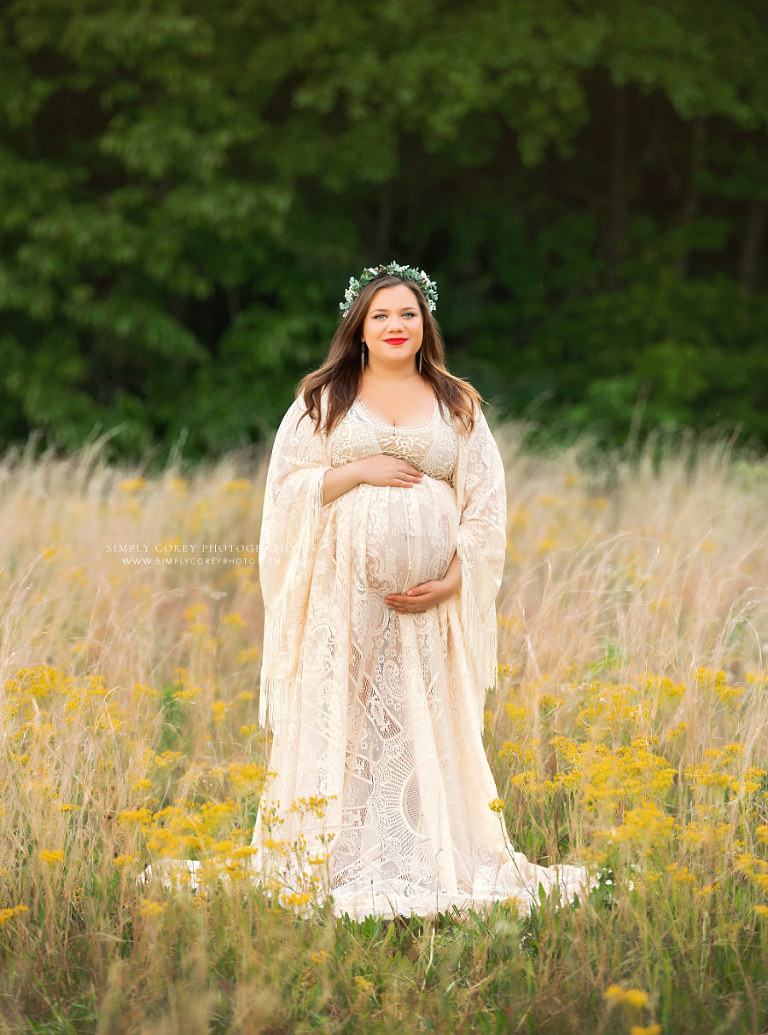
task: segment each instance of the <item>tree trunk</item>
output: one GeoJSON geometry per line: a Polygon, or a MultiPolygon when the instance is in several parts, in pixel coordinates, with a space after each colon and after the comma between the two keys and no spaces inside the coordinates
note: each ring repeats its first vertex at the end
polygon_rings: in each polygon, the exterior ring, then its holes
{"type": "MultiPolygon", "coordinates": [[[[698,179],[703,163],[706,134],[706,121],[704,117],[697,117],[692,124],[690,173],[687,186],[687,190],[680,216],[680,225],[684,226],[692,222],[698,214],[700,201],[698,186],[698,179]]],[[[677,260],[677,268],[681,277],[686,277],[688,273],[689,259],[689,251],[687,247],[679,256],[677,260]]]]}
{"type": "Polygon", "coordinates": [[[615,85],[613,92],[613,124],[609,198],[609,223],[603,247],[605,270],[605,282],[608,290],[616,290],[621,286],[617,270],[620,259],[620,247],[626,229],[628,213],[627,183],[628,161],[628,137],[627,94],[625,85],[615,85]]]}
{"type": "Polygon", "coordinates": [[[742,295],[746,296],[752,293],[755,283],[765,225],[766,202],[761,199],[754,199],[751,204],[742,245],[739,270],[739,282],[742,295]]]}
{"type": "MultiPolygon", "coordinates": [[[[376,235],[376,249],[379,256],[389,255],[391,248],[393,209],[392,187],[391,182],[387,181],[381,187],[379,195],[378,215],[376,235]]],[[[387,257],[379,259],[380,262],[387,262],[391,260],[387,257]]]]}

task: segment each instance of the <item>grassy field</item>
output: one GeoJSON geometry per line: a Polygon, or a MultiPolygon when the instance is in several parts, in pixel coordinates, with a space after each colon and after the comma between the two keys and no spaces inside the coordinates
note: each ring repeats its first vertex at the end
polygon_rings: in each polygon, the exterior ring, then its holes
{"type": "Polygon", "coordinates": [[[488,697],[486,743],[511,839],[534,860],[590,862],[603,876],[590,898],[560,911],[546,900],[527,918],[503,902],[489,914],[392,922],[335,920],[327,908],[304,920],[289,897],[276,903],[242,879],[269,745],[256,720],[262,614],[256,551],[265,467],[245,453],[191,471],[175,466],[154,477],[108,467],[98,444],[67,461],[14,453],[0,462],[0,661],[2,682],[2,841],[0,848],[0,1031],[62,1033],[353,1032],[768,1033],[768,464],[734,458],[724,445],[650,445],[634,457],[593,460],[585,446],[535,456],[522,449],[520,427],[496,429],[508,476],[508,564],[498,601],[500,686],[488,697]],[[205,895],[136,883],[148,860],[180,855],[203,860],[210,874],[229,858],[228,882],[205,895]]]}

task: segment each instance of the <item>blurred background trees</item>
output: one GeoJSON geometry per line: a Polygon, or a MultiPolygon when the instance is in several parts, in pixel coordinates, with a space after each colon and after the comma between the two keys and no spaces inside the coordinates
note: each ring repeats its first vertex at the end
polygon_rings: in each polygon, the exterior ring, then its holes
{"type": "Polygon", "coordinates": [[[471,379],[501,416],[526,414],[564,430],[592,428],[608,443],[660,426],[735,429],[768,445],[768,272],[765,247],[768,194],[768,15],[761,0],[703,5],[692,0],[473,0],[378,0],[233,0],[225,6],[194,0],[12,0],[0,8],[0,449],[40,428],[47,443],[74,449],[96,431],[119,425],[111,446],[125,457],[182,442],[185,456],[213,454],[269,435],[292,398],[296,382],[326,351],[349,275],[392,259],[425,267],[439,284],[438,312],[453,372],[471,379]]]}

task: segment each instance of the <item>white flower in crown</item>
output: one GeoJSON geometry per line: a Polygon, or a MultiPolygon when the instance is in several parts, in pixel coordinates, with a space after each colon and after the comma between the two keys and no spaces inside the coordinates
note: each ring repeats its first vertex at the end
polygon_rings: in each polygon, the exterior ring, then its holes
{"type": "Polygon", "coordinates": [[[364,269],[359,279],[350,276],[349,285],[345,292],[345,301],[338,305],[345,318],[352,303],[359,293],[362,287],[378,277],[388,274],[394,274],[403,278],[412,280],[418,284],[423,292],[430,312],[435,310],[438,297],[436,284],[428,276],[424,270],[401,265],[394,261],[389,264],[364,269]]]}

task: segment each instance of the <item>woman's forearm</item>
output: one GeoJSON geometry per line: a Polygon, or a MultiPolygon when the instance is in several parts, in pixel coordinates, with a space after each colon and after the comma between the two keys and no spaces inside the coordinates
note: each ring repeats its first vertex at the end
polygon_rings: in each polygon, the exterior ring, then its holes
{"type": "Polygon", "coordinates": [[[454,593],[458,593],[461,587],[462,577],[462,565],[457,553],[455,553],[442,580],[451,591],[451,595],[454,593]]]}
{"type": "Polygon", "coordinates": [[[329,468],[325,473],[323,479],[323,493],[322,502],[324,506],[358,485],[363,481],[363,472],[361,468],[361,461],[352,461],[337,467],[329,468]]]}

